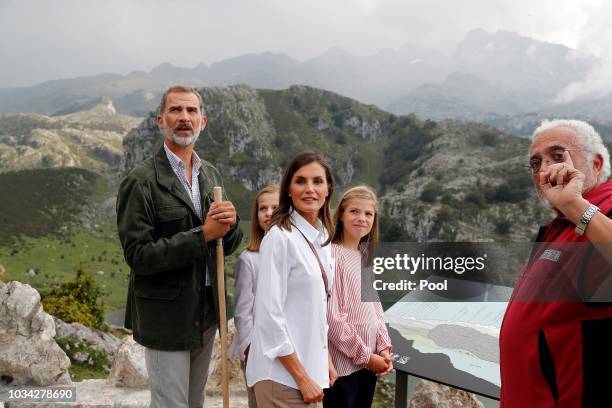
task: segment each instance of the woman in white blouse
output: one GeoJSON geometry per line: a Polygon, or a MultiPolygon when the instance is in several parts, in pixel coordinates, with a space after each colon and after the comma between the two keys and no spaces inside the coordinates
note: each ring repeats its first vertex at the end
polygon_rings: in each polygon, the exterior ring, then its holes
{"type": "MultiPolygon", "coordinates": [[[[236,328],[236,334],[230,347],[229,354],[230,358],[238,357],[241,361],[241,366],[244,372],[249,352],[254,318],[254,304],[257,272],[259,268],[259,248],[266,231],[269,230],[272,213],[278,207],[279,197],[279,188],[275,185],[268,185],[258,192],[253,203],[251,214],[251,228],[250,241],[246,250],[242,252],[237,261],[235,274],[236,280],[236,287],[234,295],[234,320],[236,328]]],[[[247,387],[247,391],[249,408],[257,408],[255,396],[251,387],[247,387]]]]}
{"type": "Polygon", "coordinates": [[[319,153],[308,151],[298,155],[286,166],[281,183],[279,206],[272,216],[271,227],[260,245],[260,268],[258,272],[255,300],[255,320],[246,372],[248,386],[254,386],[257,404],[262,407],[298,407],[311,406],[320,407],[323,396],[323,388],[328,388],[336,376],[328,354],[326,305],[333,278],[333,262],[330,249],[329,238],[333,229],[330,206],[333,184],[331,169],[319,153]]]}

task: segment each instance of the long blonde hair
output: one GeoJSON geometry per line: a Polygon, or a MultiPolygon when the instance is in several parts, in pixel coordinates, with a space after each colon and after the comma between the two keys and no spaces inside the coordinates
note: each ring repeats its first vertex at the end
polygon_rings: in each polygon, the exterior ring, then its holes
{"type": "Polygon", "coordinates": [[[349,200],[354,199],[364,199],[372,201],[375,212],[371,230],[368,235],[360,238],[359,249],[367,255],[369,261],[373,254],[375,245],[379,240],[379,204],[376,195],[371,188],[365,185],[361,185],[350,188],[343,194],[334,215],[334,221],[335,227],[331,242],[338,244],[342,243],[344,239],[344,227],[341,219],[345,210],[349,200]]]}
{"type": "Polygon", "coordinates": [[[251,211],[251,231],[249,244],[246,249],[253,252],[259,252],[260,245],[262,241],[266,231],[261,228],[258,217],[259,205],[258,201],[261,196],[265,194],[272,193],[279,193],[279,187],[273,183],[272,185],[268,185],[261,189],[257,194],[254,200],[251,211]]]}

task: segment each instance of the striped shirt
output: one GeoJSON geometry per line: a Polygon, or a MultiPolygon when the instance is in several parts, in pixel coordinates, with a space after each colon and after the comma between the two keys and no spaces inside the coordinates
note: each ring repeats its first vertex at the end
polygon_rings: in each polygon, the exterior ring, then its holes
{"type": "MultiPolygon", "coordinates": [[[[200,195],[200,188],[198,178],[202,164],[201,160],[194,150],[192,154],[192,173],[191,182],[190,184],[185,175],[186,166],[184,162],[168,148],[168,147],[164,142],[164,148],[172,169],[184,188],[193,203],[198,218],[203,222],[203,214],[200,195]]],[[[209,276],[209,271],[206,269],[205,278],[205,286],[211,286],[211,279],[209,276]]]]}
{"type": "Polygon", "coordinates": [[[361,302],[361,253],[336,244],[332,244],[332,254],[336,263],[335,273],[332,288],[332,296],[328,303],[329,349],[334,366],[339,376],[346,376],[366,367],[372,353],[378,354],[383,350],[391,347],[391,341],[385,325],[383,309],[380,302],[361,302]]]}
{"type": "Polygon", "coordinates": [[[186,166],[184,162],[169,149],[164,142],[164,148],[171,166],[175,174],[185,189],[191,200],[198,216],[201,221],[203,220],[203,216],[200,195],[199,183],[197,181],[202,164],[201,160],[194,150],[192,154],[192,181],[190,184],[185,175],[186,166]]]}

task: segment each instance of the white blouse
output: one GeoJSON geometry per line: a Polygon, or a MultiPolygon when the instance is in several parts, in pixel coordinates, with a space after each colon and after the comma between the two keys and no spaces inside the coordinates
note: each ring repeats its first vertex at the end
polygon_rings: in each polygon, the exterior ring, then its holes
{"type": "Polygon", "coordinates": [[[236,328],[236,332],[229,350],[229,358],[237,357],[244,362],[244,352],[251,341],[251,337],[254,321],[254,303],[256,287],[256,277],[259,266],[259,252],[245,250],[240,255],[236,264],[235,276],[234,311],[234,323],[236,328]]]}
{"type": "Polygon", "coordinates": [[[326,271],[330,290],[333,283],[333,272],[334,264],[331,254],[331,245],[321,246],[328,238],[327,233],[320,221],[317,229],[294,210],[290,217],[293,226],[291,231],[282,230],[276,225],[271,228],[265,236],[260,246],[260,268],[257,274],[257,286],[255,298],[255,320],[250,351],[246,371],[247,383],[250,387],[261,380],[270,380],[298,389],[296,382],[277,357],[287,356],[295,352],[310,377],[323,388],[329,388],[327,321],[326,317],[327,299],[319,265],[306,240],[307,239],[313,244],[326,271]]]}

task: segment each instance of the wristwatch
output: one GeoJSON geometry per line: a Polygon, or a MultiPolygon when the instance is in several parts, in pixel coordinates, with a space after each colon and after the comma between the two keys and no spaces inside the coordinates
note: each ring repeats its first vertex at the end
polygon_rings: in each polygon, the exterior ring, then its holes
{"type": "Polygon", "coordinates": [[[575,228],[575,232],[580,236],[584,235],[586,229],[589,223],[592,218],[600,209],[594,204],[590,204],[582,216],[579,222],[575,228]]]}

